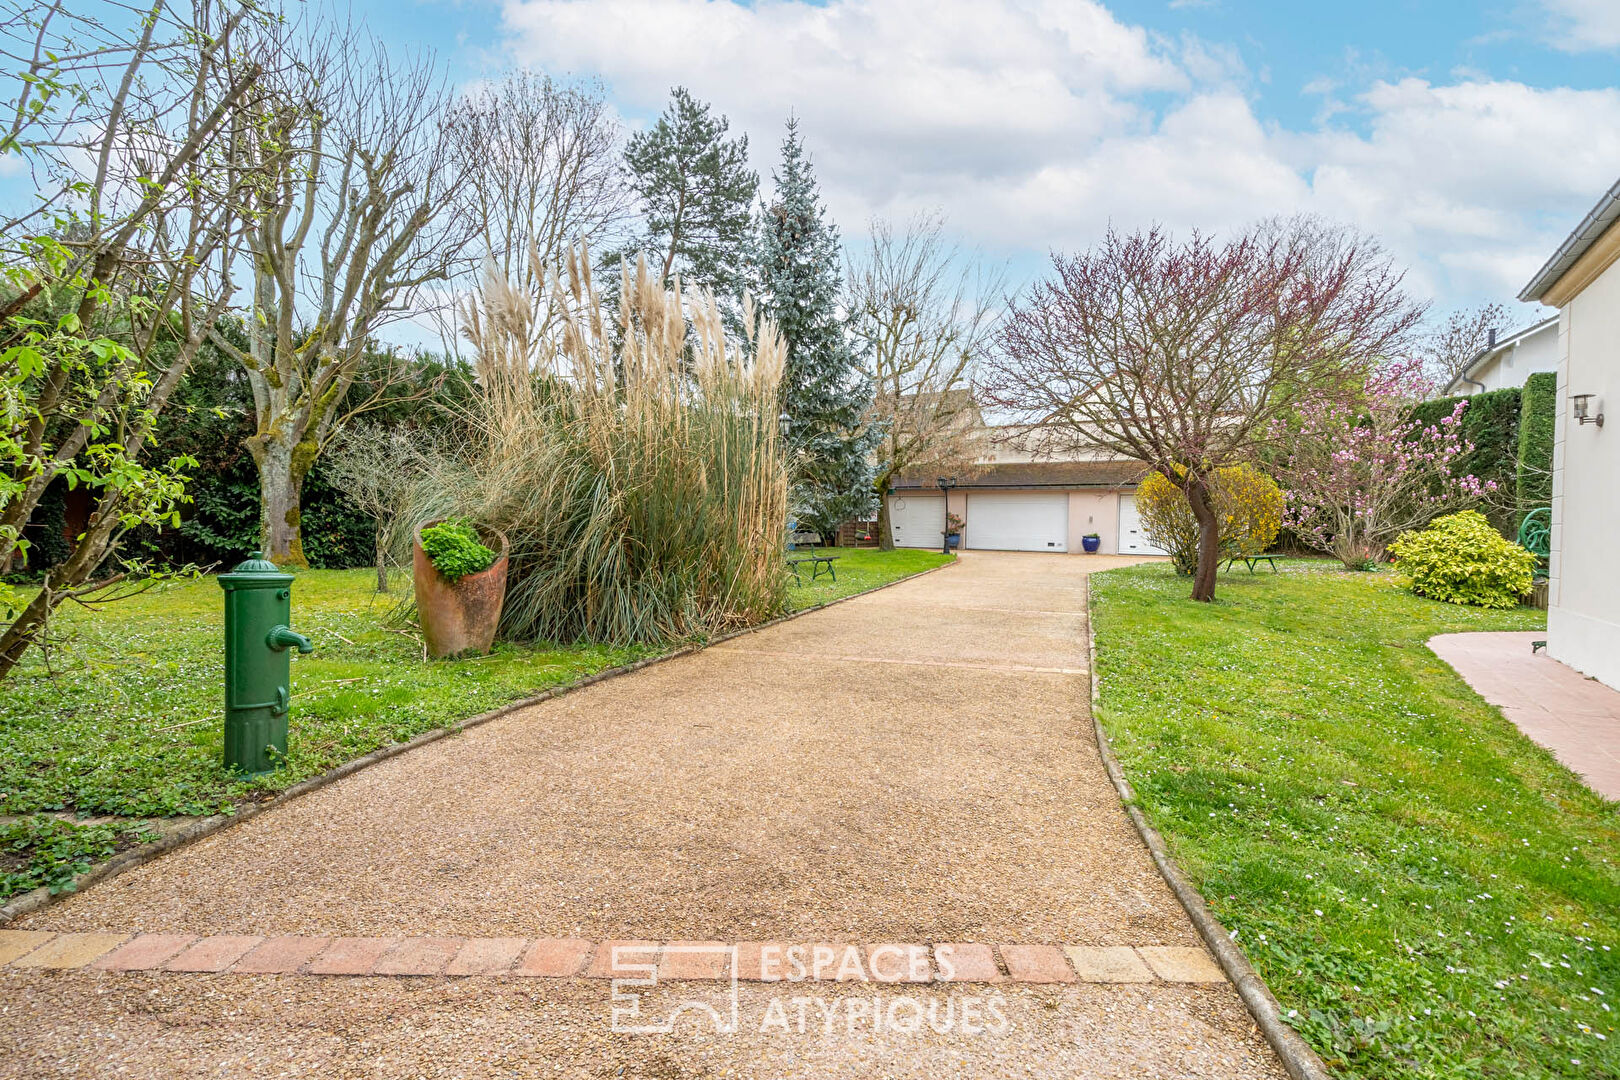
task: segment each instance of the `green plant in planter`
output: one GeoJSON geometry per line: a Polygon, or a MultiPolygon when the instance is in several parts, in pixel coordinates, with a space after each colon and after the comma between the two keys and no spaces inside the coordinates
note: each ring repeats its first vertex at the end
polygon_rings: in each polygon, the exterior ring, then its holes
{"type": "Polygon", "coordinates": [[[473,525],[465,519],[450,519],[421,530],[422,549],[439,573],[452,583],[465,576],[478,573],[489,568],[495,561],[496,553],[481,542],[473,525]]]}

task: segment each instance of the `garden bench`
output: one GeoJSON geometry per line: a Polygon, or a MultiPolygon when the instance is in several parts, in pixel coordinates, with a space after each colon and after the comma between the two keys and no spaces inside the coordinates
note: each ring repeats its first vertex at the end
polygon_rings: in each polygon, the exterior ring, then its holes
{"type": "Polygon", "coordinates": [[[1251,574],[1255,573],[1255,565],[1263,561],[1269,564],[1274,573],[1278,573],[1277,562],[1278,556],[1261,554],[1256,556],[1234,556],[1227,560],[1226,569],[1229,570],[1234,563],[1241,561],[1246,564],[1251,574]]]}
{"type": "Polygon", "coordinates": [[[807,564],[811,565],[812,575],[812,584],[823,573],[829,574],[836,583],[836,572],[833,564],[841,556],[811,555],[790,557],[787,561],[794,574],[796,582],[802,582],[800,575],[800,566],[807,564]]]}

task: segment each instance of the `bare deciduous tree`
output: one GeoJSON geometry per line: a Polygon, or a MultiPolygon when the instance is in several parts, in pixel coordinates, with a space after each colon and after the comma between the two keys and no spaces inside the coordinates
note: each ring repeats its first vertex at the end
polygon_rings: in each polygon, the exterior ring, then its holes
{"type": "Polygon", "coordinates": [[[453,210],[467,221],[496,272],[529,297],[539,318],[532,329],[541,336],[549,332],[555,320],[547,295],[546,273],[563,263],[571,243],[604,250],[612,244],[631,216],[634,201],[620,170],[620,129],[599,84],[560,86],[549,77],[524,70],[512,73],[497,83],[473,89],[451,107],[447,123],[461,185],[453,210]]]}
{"type": "Polygon", "coordinates": [[[183,460],[151,465],[144,460],[157,418],[234,291],[230,272],[239,255],[244,208],[256,176],[233,152],[240,119],[257,95],[263,71],[239,55],[240,38],[259,18],[249,4],[155,0],[141,9],[108,4],[93,16],[51,2],[8,7],[0,34],[10,90],[0,152],[22,157],[37,184],[34,205],[9,215],[0,228],[4,281],[0,323],[0,378],[7,421],[0,435],[0,561],[7,569],[26,548],[21,532],[51,482],[62,475],[92,491],[92,509],[69,557],[49,570],[39,591],[16,611],[0,638],[0,679],[45,632],[51,612],[66,598],[92,604],[115,594],[122,574],[91,581],[130,527],[173,520],[183,492],[183,460]]]}
{"type": "Polygon", "coordinates": [[[408,361],[399,358],[393,374],[367,370],[368,397],[357,405],[345,403],[382,327],[410,315],[423,287],[447,278],[468,238],[468,224],[450,209],[460,183],[445,123],[449,95],[430,57],[395,58],[380,45],[340,26],[280,27],[263,47],[285,62],[242,136],[244,159],[266,174],[250,239],[254,276],[245,351],[216,333],[214,343],[243,363],[253,392],[258,430],[247,442],[261,478],[261,544],[271,560],[304,566],[300,527],[302,484],[324,447],[349,418],[382,403],[409,375],[408,361]]]}
{"type": "Polygon", "coordinates": [[[987,399],[1045,430],[1060,449],[1099,451],[1141,461],[1185,490],[1201,531],[1193,600],[1213,600],[1219,549],[1219,530],[1209,488],[1213,470],[1249,459],[1296,400],[1325,388],[1341,389],[1389,354],[1400,351],[1423,312],[1401,290],[1401,275],[1373,242],[1308,219],[1262,225],[1220,243],[1200,234],[1177,244],[1158,228],[1126,236],[1110,231],[1096,250],[1072,257],[1053,255],[1053,277],[1036,285],[1028,299],[1015,305],[1000,334],[1001,349],[985,383],[987,399]]]}
{"type": "Polygon", "coordinates": [[[1506,309],[1502,304],[1493,303],[1451,313],[1444,322],[1427,332],[1420,343],[1420,351],[1429,373],[1442,384],[1462,373],[1470,363],[1492,340],[1493,332],[1499,333],[1508,326],[1509,317],[1506,309]]]}
{"type": "Polygon", "coordinates": [[[912,469],[938,469],[957,474],[967,473],[981,454],[984,428],[971,386],[975,368],[993,340],[1003,282],[1000,273],[984,273],[972,267],[942,237],[943,223],[936,215],[916,218],[898,235],[888,222],[874,221],[868,250],[848,270],[851,330],[865,350],[874,386],[872,420],[884,429],[873,483],[879,497],[878,540],[884,550],[894,547],[886,493],[896,477],[912,469]]]}
{"type": "Polygon", "coordinates": [[[344,495],[374,522],[374,559],[377,593],[389,593],[388,568],[395,549],[400,520],[414,486],[442,462],[436,449],[420,432],[404,427],[362,423],[349,426],[335,438],[328,452],[327,468],[344,495]]]}

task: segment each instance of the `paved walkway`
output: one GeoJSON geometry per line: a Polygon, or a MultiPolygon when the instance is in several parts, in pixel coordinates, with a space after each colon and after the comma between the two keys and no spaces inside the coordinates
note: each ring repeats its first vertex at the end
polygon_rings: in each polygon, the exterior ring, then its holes
{"type": "Polygon", "coordinates": [[[102,884],[9,928],[0,946],[0,1075],[306,1075],[765,1076],[1281,1077],[1280,1067],[1207,955],[1122,814],[1096,753],[1086,709],[1085,573],[1124,560],[973,552],[956,566],[670,663],[589,687],[401,756],[102,884]],[[610,1018],[656,1020],[694,995],[716,1007],[735,1001],[735,1034],[688,1010],[671,1036],[615,1032],[610,1018]],[[617,958],[661,979],[628,999],[605,983],[617,958]]]}
{"type": "Polygon", "coordinates": [[[1430,648],[1451,666],[1486,700],[1497,707],[1527,736],[1550,751],[1564,764],[1580,775],[1591,789],[1610,799],[1620,800],[1620,693],[1541,653],[1532,653],[1532,641],[1545,639],[1546,631],[1446,634],[1430,639],[1430,648]]]}

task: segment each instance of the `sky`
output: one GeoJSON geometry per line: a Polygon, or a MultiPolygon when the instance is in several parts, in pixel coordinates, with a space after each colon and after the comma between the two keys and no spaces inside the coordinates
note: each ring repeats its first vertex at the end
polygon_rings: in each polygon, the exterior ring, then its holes
{"type": "Polygon", "coordinates": [[[1042,273],[1049,252],[1083,250],[1109,227],[1223,231],[1272,215],[1311,211],[1374,232],[1407,269],[1410,289],[1442,310],[1500,300],[1527,324],[1538,312],[1512,298],[1620,173],[1620,0],[753,0],[353,0],[356,14],[387,42],[433,47],[457,82],[484,79],[521,64],[563,78],[600,79],[628,129],[655,119],[674,84],[683,84],[749,135],[755,166],[768,179],[787,117],[798,116],[834,219],[851,245],[862,242],[870,219],[941,211],[956,237],[987,259],[1006,262],[1015,282],[1042,273]]]}

